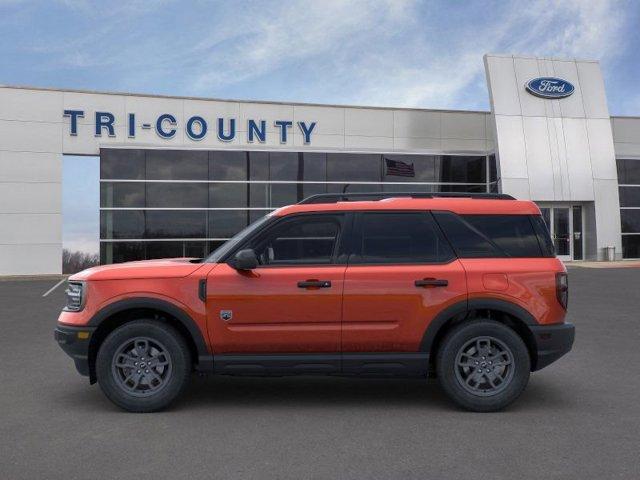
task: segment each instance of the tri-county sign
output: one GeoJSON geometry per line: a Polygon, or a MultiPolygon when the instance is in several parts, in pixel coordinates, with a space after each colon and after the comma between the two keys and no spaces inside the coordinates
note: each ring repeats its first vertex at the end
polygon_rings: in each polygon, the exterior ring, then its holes
{"type": "Polygon", "coordinates": [[[549,99],[557,99],[567,97],[571,95],[574,92],[575,88],[570,82],[556,77],[538,77],[540,78],[535,78],[526,83],[525,87],[527,91],[536,96],[549,99]]]}
{"type": "MultiPolygon", "coordinates": [[[[189,117],[183,127],[187,137],[194,141],[202,140],[212,129],[219,140],[223,142],[230,142],[235,139],[238,131],[236,118],[219,118],[211,119],[212,127],[210,127],[208,119],[196,115],[189,117]]],[[[136,113],[128,113],[126,121],[128,138],[135,138],[137,129],[154,130],[158,136],[164,139],[170,139],[174,137],[180,127],[175,116],[169,113],[163,113],[149,123],[141,122],[136,117],[136,113]]],[[[105,111],[95,111],[94,115],[95,119],[95,136],[100,137],[105,133],[110,137],[116,137],[116,130],[115,126],[116,118],[113,113],[105,111]]],[[[247,142],[251,143],[255,142],[266,143],[266,120],[248,119],[246,127],[247,142]]],[[[85,118],[85,110],[68,109],[63,111],[63,116],[69,118],[69,134],[75,137],[78,133],[78,118],[85,118]]],[[[290,132],[293,127],[293,120],[277,120],[272,123],[277,130],[280,143],[286,144],[291,137],[290,132]]],[[[297,127],[302,135],[304,144],[310,144],[312,134],[318,122],[308,122],[298,121],[297,127]]]]}

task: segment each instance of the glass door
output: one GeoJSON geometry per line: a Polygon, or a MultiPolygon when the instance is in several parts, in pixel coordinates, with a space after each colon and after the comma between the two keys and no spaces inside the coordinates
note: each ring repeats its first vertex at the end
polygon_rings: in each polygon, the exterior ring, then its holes
{"type": "Polygon", "coordinates": [[[570,207],[554,207],[552,210],[553,218],[552,222],[553,226],[552,238],[555,246],[556,254],[562,261],[570,261],[572,258],[572,247],[571,243],[572,237],[572,224],[570,221],[570,207]]]}
{"type": "Polygon", "coordinates": [[[557,257],[564,261],[579,260],[583,260],[583,235],[582,206],[541,206],[540,210],[554,244],[557,257]]]}

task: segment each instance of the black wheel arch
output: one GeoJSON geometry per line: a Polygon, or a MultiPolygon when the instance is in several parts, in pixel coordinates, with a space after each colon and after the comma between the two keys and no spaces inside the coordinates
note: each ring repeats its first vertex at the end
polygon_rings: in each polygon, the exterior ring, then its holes
{"type": "Polygon", "coordinates": [[[195,321],[182,309],[167,301],[149,297],[140,297],[121,300],[108,305],[96,313],[91,319],[87,325],[97,327],[90,340],[88,356],[90,382],[94,384],[96,380],[95,369],[95,363],[99,347],[109,333],[120,326],[133,320],[144,318],[167,322],[179,331],[186,340],[192,355],[194,364],[198,370],[213,370],[212,357],[201,331],[195,321]]]}
{"type": "Polygon", "coordinates": [[[537,348],[535,338],[529,326],[539,325],[536,319],[527,310],[512,302],[491,298],[474,298],[456,303],[443,310],[431,321],[424,334],[420,346],[420,351],[428,353],[431,365],[433,366],[440,343],[448,331],[454,326],[467,319],[474,318],[485,318],[499,321],[514,329],[524,341],[530,354],[532,370],[536,368],[537,356],[537,348]]]}

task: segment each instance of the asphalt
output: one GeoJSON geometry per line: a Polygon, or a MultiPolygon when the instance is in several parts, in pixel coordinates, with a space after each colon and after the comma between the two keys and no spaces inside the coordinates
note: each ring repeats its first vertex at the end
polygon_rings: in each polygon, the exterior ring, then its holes
{"type": "Polygon", "coordinates": [[[480,414],[461,411],[452,406],[434,381],[321,378],[194,378],[186,395],[172,410],[153,414],[131,414],[120,411],[74,370],[71,360],[56,345],[51,334],[63,300],[62,287],[43,299],[42,295],[58,280],[0,281],[0,479],[175,479],[179,478],[288,479],[541,479],[631,479],[640,477],[640,328],[640,269],[570,269],[570,318],[578,327],[574,351],[555,364],[533,375],[528,388],[516,404],[502,413],[480,414]]]}

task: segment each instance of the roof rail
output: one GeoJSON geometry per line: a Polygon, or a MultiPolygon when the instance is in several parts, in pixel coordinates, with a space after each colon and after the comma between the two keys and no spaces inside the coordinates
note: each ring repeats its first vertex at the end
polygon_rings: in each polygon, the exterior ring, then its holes
{"type": "Polygon", "coordinates": [[[423,192],[358,192],[356,193],[338,193],[318,194],[310,196],[297,203],[299,204],[332,203],[354,201],[382,200],[388,198],[453,198],[491,199],[502,200],[516,200],[512,195],[495,193],[475,193],[453,192],[437,192],[433,193],[423,192]]]}

